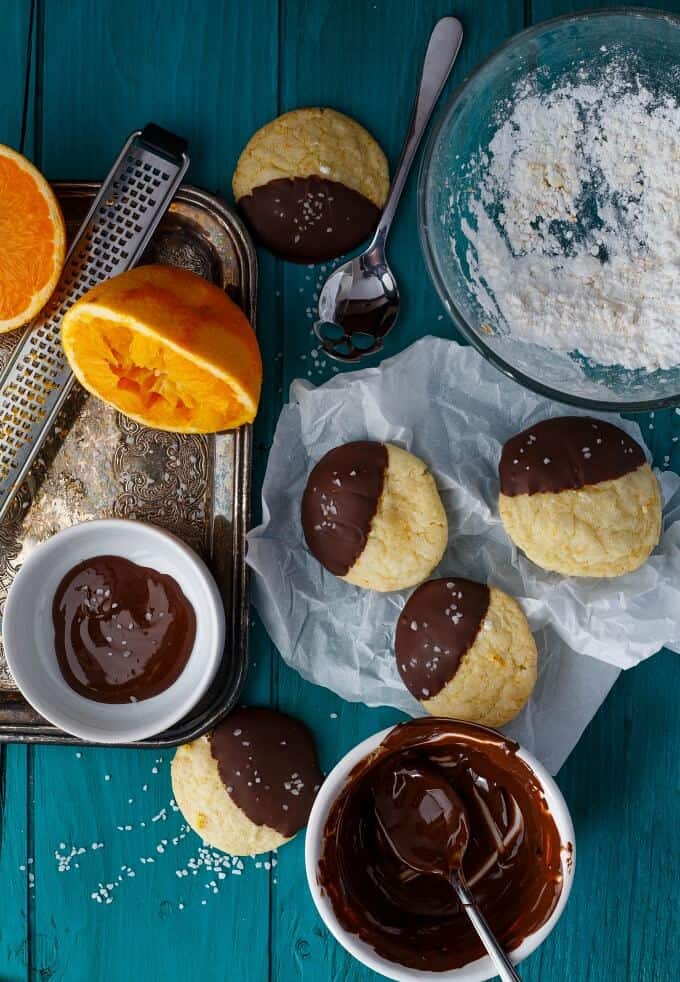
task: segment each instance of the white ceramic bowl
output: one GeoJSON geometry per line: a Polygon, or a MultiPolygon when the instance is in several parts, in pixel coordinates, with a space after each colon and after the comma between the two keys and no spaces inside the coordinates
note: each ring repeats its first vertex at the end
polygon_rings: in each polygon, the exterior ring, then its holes
{"type": "Polygon", "coordinates": [[[188,546],[169,533],[137,521],[107,519],[88,522],[61,531],[29,554],[14,580],[7,598],[2,628],[6,657],[15,682],[28,702],[51,723],[88,742],[121,744],[141,740],[166,730],[186,715],[204,694],[215,675],[225,644],[225,613],[219,591],[205,564],[188,546]],[[87,699],[74,691],[64,680],[56,659],[51,605],[57,588],[65,574],[79,563],[98,555],[115,555],[173,576],[196,612],[196,637],[188,662],[178,679],[162,693],[136,703],[109,704],[87,699]]]}
{"type": "MultiPolygon", "coordinates": [[[[322,849],[324,829],[331,807],[342,790],[351,771],[364,758],[376,749],[393,728],[388,728],[365,740],[344,756],[328,775],[317,795],[310,816],[306,833],[305,856],[307,878],[314,902],[324,923],[340,944],[353,956],[370,969],[398,982],[482,982],[496,977],[497,973],[490,959],[486,956],[458,969],[442,972],[429,972],[406,967],[385,959],[355,934],[348,933],[338,922],[329,899],[318,883],[318,866],[322,849]]],[[[561,840],[565,847],[562,851],[563,888],[554,911],[542,927],[527,937],[510,956],[516,965],[533,952],[550,934],[560,917],[568,899],[574,877],[574,829],[566,803],[556,783],[543,766],[525,748],[520,748],[518,755],[533,771],[543,790],[548,807],[555,821],[561,840]],[[565,848],[570,842],[571,850],[565,848]]]]}

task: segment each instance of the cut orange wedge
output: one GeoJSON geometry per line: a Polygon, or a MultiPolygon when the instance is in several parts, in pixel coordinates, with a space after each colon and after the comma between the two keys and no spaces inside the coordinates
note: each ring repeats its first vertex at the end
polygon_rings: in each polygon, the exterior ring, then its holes
{"type": "Polygon", "coordinates": [[[77,379],[91,393],[147,427],[185,433],[208,433],[234,428],[253,420],[257,411],[262,379],[261,357],[254,331],[242,311],[221,289],[187,270],[161,265],[140,267],[119,275],[90,290],[67,312],[62,323],[62,340],[66,356],[77,379]]]}
{"type": "Polygon", "coordinates": [[[66,242],[64,222],[58,202],[49,184],[36,168],[23,155],[0,143],[0,334],[21,327],[35,317],[46,304],[57,283],[64,264],[66,242]]]}

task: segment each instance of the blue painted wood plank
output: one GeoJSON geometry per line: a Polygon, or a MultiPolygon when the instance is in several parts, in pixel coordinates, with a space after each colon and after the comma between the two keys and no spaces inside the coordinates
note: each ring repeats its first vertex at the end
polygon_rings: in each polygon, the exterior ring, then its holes
{"type": "Polygon", "coordinates": [[[29,978],[29,953],[28,940],[29,914],[29,895],[33,890],[34,865],[30,847],[29,813],[29,752],[26,747],[0,747],[0,882],[4,886],[0,906],[0,977],[5,982],[23,982],[29,978]]]}
{"type": "Polygon", "coordinates": [[[669,982],[677,978],[680,961],[680,922],[674,896],[680,865],[678,834],[678,774],[677,749],[680,738],[677,693],[680,682],[680,665],[676,656],[666,652],[623,674],[557,779],[574,815],[577,844],[577,872],[572,897],[551,941],[532,956],[522,974],[526,980],[567,977],[584,981],[634,979],[640,982],[669,982]]]}
{"type": "Polygon", "coordinates": [[[26,87],[28,79],[30,33],[32,2],[11,3],[5,2],[2,11],[2,29],[0,33],[0,64],[2,68],[2,85],[0,89],[0,142],[7,144],[16,149],[20,148],[24,117],[26,87]]]}
{"type": "Polygon", "coordinates": [[[42,159],[50,178],[103,177],[129,131],[151,120],[188,138],[192,161],[187,180],[207,188],[228,191],[236,157],[254,127],[260,125],[275,110],[277,66],[277,0],[255,0],[251,3],[193,3],[188,0],[147,0],[143,6],[130,1],[101,3],[97,0],[83,0],[65,5],[56,0],[46,0],[44,24],[45,34],[42,79],[42,159]]]}
{"type": "MultiPolygon", "coordinates": [[[[565,14],[599,8],[623,6],[601,0],[530,0],[530,11],[532,23],[537,23],[543,20],[565,14]]],[[[653,4],[638,0],[633,0],[624,6],[660,9],[673,13],[680,13],[680,0],[656,0],[653,4]]]]}
{"type": "Polygon", "coordinates": [[[93,979],[154,979],[228,977],[262,980],[268,977],[267,917],[268,875],[249,861],[238,873],[202,851],[199,838],[184,829],[181,817],[172,807],[168,764],[173,753],[43,747],[35,756],[34,807],[35,850],[35,891],[31,958],[37,974],[70,982],[89,982],[93,979]]]}

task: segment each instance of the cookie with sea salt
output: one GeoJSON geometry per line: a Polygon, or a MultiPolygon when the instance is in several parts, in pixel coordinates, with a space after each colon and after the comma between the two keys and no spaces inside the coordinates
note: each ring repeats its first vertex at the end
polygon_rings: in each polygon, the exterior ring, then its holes
{"type": "Polygon", "coordinates": [[[405,685],[429,714],[466,720],[489,726],[502,726],[517,715],[531,694],[536,680],[537,649],[526,618],[519,604],[503,591],[460,577],[444,577],[425,582],[411,595],[398,620],[395,636],[395,654],[398,670],[405,685]]]}
{"type": "Polygon", "coordinates": [[[328,452],[316,465],[309,476],[302,500],[301,515],[303,532],[310,551],[323,566],[337,576],[357,586],[383,592],[403,589],[415,585],[427,577],[439,562],[447,545],[448,529],[446,515],[433,477],[421,459],[394,445],[370,441],[357,441],[340,446],[328,452]]]}
{"type": "Polygon", "coordinates": [[[543,421],[521,432],[504,445],[499,466],[500,486],[499,509],[503,523],[511,539],[531,560],[544,569],[580,577],[613,577],[633,571],[644,563],[658,542],[661,530],[662,504],[659,486],[640,446],[621,429],[608,422],[588,417],[562,417],[543,421]]]}
{"type": "Polygon", "coordinates": [[[306,825],[314,798],[323,778],[318,762],[314,738],[308,728],[300,721],[271,709],[251,707],[236,709],[211,733],[177,749],[171,768],[172,787],[175,799],[189,825],[210,845],[235,855],[254,855],[277,848],[287,842],[306,825]]]}
{"type": "Polygon", "coordinates": [[[244,217],[261,243],[283,258],[302,263],[315,263],[337,257],[357,246],[372,234],[386,200],[389,188],[388,164],[383,151],[367,130],[348,116],[328,108],[304,108],[285,113],[267,124],[253,135],[239,158],[232,182],[234,197],[244,217]]]}

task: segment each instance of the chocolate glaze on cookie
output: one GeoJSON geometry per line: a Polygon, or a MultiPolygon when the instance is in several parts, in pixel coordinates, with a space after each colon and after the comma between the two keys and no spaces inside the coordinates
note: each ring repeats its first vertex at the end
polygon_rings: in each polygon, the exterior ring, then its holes
{"type": "Polygon", "coordinates": [[[220,777],[233,801],[253,823],[274,829],[288,839],[306,825],[313,801],[323,779],[319,766],[314,738],[308,728],[300,721],[268,708],[251,707],[235,709],[210,735],[211,752],[217,763],[220,777]]]}
{"type": "Polygon", "coordinates": [[[398,670],[407,688],[420,701],[436,696],[453,677],[464,654],[474,643],[489,606],[490,592],[487,586],[459,577],[445,577],[425,582],[412,594],[398,620],[395,638],[395,651],[398,670]]]}
{"type": "Polygon", "coordinates": [[[317,176],[276,179],[252,189],[251,193],[240,198],[237,204],[261,243],[273,252],[291,261],[302,263],[314,263],[338,257],[363,242],[375,229],[380,213],[376,205],[362,194],[343,184],[317,176]]]}
{"type": "Polygon", "coordinates": [[[328,452],[316,465],[310,475],[302,499],[301,514],[303,530],[308,547],[321,564],[337,576],[345,576],[363,551],[383,488],[388,462],[387,448],[383,443],[368,441],[357,441],[340,446],[328,452]]]}
{"type": "Polygon", "coordinates": [[[638,469],[646,459],[641,447],[623,431],[610,423],[588,417],[562,417],[543,421],[519,433],[504,445],[499,466],[501,493],[507,496],[573,490],[623,476],[638,469]]]}
{"type": "Polygon", "coordinates": [[[572,843],[563,843],[536,776],[518,754],[518,745],[492,730],[452,720],[423,718],[394,727],[376,751],[357,764],[332,807],[325,825],[318,879],[342,928],[362,939],[387,960],[426,971],[445,971],[463,966],[485,955],[484,948],[446,877],[413,870],[400,861],[381,828],[376,809],[383,769],[437,768],[462,802],[468,819],[469,838],[462,861],[462,873],[481,910],[504,949],[511,952],[546,922],[556,907],[563,887],[562,857],[572,849],[572,843]]]}

